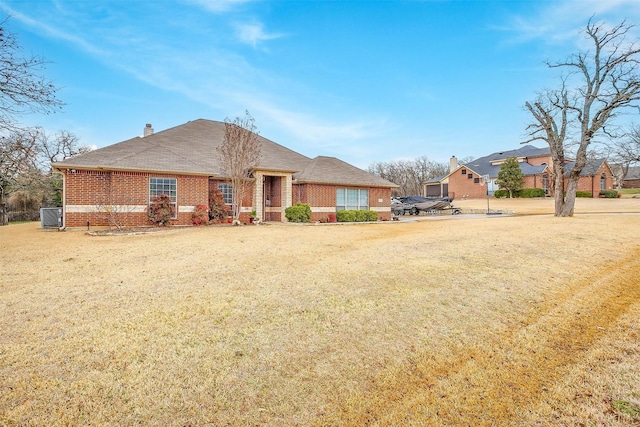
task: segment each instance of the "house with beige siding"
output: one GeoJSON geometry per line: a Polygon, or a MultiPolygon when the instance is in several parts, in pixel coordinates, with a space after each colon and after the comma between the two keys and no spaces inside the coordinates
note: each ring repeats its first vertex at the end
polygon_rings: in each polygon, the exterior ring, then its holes
{"type": "MultiPolygon", "coordinates": [[[[122,225],[137,226],[149,224],[148,209],[151,199],[160,194],[169,194],[175,206],[175,216],[171,223],[177,225],[191,225],[194,208],[199,205],[209,205],[211,190],[221,190],[227,204],[231,204],[231,182],[221,171],[217,158],[217,148],[224,140],[225,122],[199,119],[156,133],[149,123],[144,130],[144,136],[127,140],[52,164],[53,169],[63,177],[63,223],[64,227],[105,226],[115,214],[122,225]]],[[[391,189],[397,185],[333,157],[321,156],[310,158],[258,135],[261,152],[260,162],[251,173],[250,189],[243,202],[242,221],[248,222],[250,212],[254,210],[262,221],[286,222],[285,209],[299,202],[308,203],[312,211],[312,221],[320,221],[341,209],[364,209],[376,211],[380,220],[390,220],[391,189]]]]}
{"type": "MultiPolygon", "coordinates": [[[[450,160],[450,171],[447,175],[433,179],[423,184],[424,193],[428,197],[435,197],[446,196],[454,198],[482,198],[493,195],[499,188],[497,181],[501,165],[510,157],[516,157],[524,178],[524,188],[539,188],[544,189],[546,194],[551,196],[549,182],[551,162],[550,148],[540,148],[529,145],[525,145],[517,149],[493,153],[460,165],[454,155],[450,160]]],[[[577,190],[591,193],[591,197],[599,197],[600,190],[613,189],[613,174],[606,159],[592,159],[583,169],[579,178],[577,190]]],[[[576,162],[568,161],[565,165],[565,188],[568,181],[568,174],[576,162]]]]}

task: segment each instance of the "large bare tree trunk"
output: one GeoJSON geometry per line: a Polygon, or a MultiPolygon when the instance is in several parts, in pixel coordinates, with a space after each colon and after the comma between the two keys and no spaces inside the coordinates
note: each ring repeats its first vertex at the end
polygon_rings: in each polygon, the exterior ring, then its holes
{"type": "Polygon", "coordinates": [[[554,212],[555,216],[562,216],[561,214],[563,211],[565,204],[564,172],[564,162],[554,159],[553,161],[554,195],[554,212]]]}
{"type": "Polygon", "coordinates": [[[574,214],[575,201],[576,197],[577,183],[577,179],[570,178],[567,187],[566,195],[564,204],[559,214],[556,211],[556,216],[563,217],[572,217],[574,214]]]}

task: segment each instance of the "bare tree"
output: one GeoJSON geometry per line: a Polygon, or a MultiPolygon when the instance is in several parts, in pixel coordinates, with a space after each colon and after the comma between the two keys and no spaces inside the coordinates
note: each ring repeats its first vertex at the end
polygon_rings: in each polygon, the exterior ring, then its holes
{"type": "Polygon", "coordinates": [[[440,163],[430,160],[425,155],[412,160],[400,160],[389,162],[380,162],[374,163],[367,168],[368,172],[374,174],[390,181],[398,185],[398,189],[394,191],[394,195],[399,196],[420,195],[422,192],[422,184],[428,180],[438,176],[445,175],[448,171],[448,165],[444,163],[440,163]]]}
{"type": "Polygon", "coordinates": [[[603,23],[596,23],[589,20],[584,32],[593,45],[592,50],[571,55],[567,60],[555,63],[547,62],[549,68],[558,68],[567,71],[561,89],[554,91],[549,91],[532,104],[527,103],[526,107],[534,117],[534,123],[529,126],[531,133],[530,141],[536,139],[545,140],[549,145],[554,166],[555,184],[555,216],[573,216],[578,179],[587,162],[587,150],[598,134],[610,135],[605,126],[623,109],[636,106],[636,101],[640,100],[640,77],[637,72],[640,61],[640,46],[635,42],[629,42],[626,38],[632,26],[624,21],[610,29],[603,23]],[[577,129],[575,162],[568,174],[568,180],[565,196],[561,190],[560,182],[564,183],[564,166],[567,135],[564,131],[574,122],[577,129]],[[577,81],[575,87],[568,89],[569,81],[577,81]]]}
{"type": "Polygon", "coordinates": [[[247,110],[244,117],[237,117],[233,121],[225,118],[225,133],[223,143],[217,148],[217,152],[222,174],[231,181],[232,189],[232,209],[234,220],[238,220],[241,212],[243,200],[254,168],[258,165],[261,157],[261,146],[256,130],[255,121],[247,110]]]}
{"type": "Polygon", "coordinates": [[[52,82],[37,74],[45,68],[46,62],[43,58],[22,56],[22,47],[18,44],[17,37],[6,29],[7,18],[0,23],[0,130],[15,131],[19,128],[15,118],[26,113],[41,113],[48,114],[61,108],[64,104],[56,98],[57,89],[52,82]]]}
{"type": "Polygon", "coordinates": [[[620,138],[615,141],[612,148],[612,156],[615,158],[616,162],[620,164],[621,172],[620,182],[625,178],[631,165],[640,164],[640,126],[636,125],[632,126],[630,131],[625,138],[620,138]]]}
{"type": "Polygon", "coordinates": [[[530,142],[537,139],[541,139],[547,142],[550,148],[552,164],[548,172],[549,177],[548,188],[554,195],[555,209],[556,216],[563,211],[565,203],[564,178],[565,152],[565,142],[569,124],[568,120],[569,102],[567,92],[563,83],[562,88],[558,91],[548,90],[545,94],[540,94],[533,104],[526,102],[526,107],[531,113],[535,120],[528,128],[531,138],[523,143],[530,142]]]}

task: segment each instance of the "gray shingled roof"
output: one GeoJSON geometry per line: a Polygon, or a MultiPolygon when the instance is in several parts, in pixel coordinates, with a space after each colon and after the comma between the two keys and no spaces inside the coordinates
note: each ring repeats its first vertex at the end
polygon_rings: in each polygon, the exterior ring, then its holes
{"type": "Polygon", "coordinates": [[[336,158],[332,157],[319,156],[315,158],[301,171],[293,176],[299,183],[311,182],[315,183],[340,184],[348,183],[352,185],[364,186],[387,187],[398,187],[396,184],[369,173],[336,158]]]}
{"type": "MultiPolygon", "coordinates": [[[[479,175],[488,175],[493,179],[497,178],[500,169],[500,165],[492,165],[492,161],[502,160],[511,157],[536,157],[546,155],[550,155],[550,148],[538,148],[530,145],[526,145],[517,149],[493,153],[487,156],[473,160],[464,165],[479,175]]],[[[547,165],[535,166],[525,162],[521,162],[520,165],[522,171],[525,176],[530,175],[537,175],[542,173],[547,165]]]]}
{"type": "MultiPolygon", "coordinates": [[[[602,165],[607,159],[594,159],[587,162],[585,166],[582,170],[580,174],[582,176],[594,176],[602,165]]],[[[565,163],[564,167],[564,171],[565,175],[568,175],[575,165],[575,161],[565,163]]]]}
{"type": "MultiPolygon", "coordinates": [[[[192,174],[215,176],[221,175],[221,169],[217,160],[216,149],[223,141],[225,124],[222,122],[199,119],[146,136],[133,138],[52,164],[53,168],[64,168],[145,171],[192,174]]],[[[263,137],[259,136],[261,147],[261,159],[257,169],[287,172],[298,172],[293,176],[300,181],[308,182],[333,183],[395,187],[393,183],[368,173],[335,158],[327,157],[309,158],[263,137]]]]}
{"type": "Polygon", "coordinates": [[[625,180],[636,179],[640,179],[640,166],[630,166],[628,170],[625,180]]]}

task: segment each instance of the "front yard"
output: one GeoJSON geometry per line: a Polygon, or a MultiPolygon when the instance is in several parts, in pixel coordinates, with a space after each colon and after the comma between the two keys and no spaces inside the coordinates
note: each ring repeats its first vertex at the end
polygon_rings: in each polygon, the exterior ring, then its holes
{"type": "Polygon", "coordinates": [[[318,225],[193,228],[145,235],[88,237],[83,231],[47,232],[30,223],[0,227],[2,280],[0,286],[0,425],[354,425],[589,425],[626,426],[640,423],[639,405],[640,351],[640,231],[638,214],[598,213],[560,219],[545,215],[333,226],[318,225]]]}

